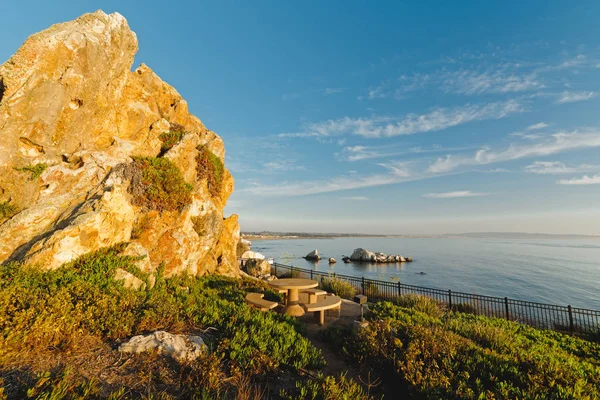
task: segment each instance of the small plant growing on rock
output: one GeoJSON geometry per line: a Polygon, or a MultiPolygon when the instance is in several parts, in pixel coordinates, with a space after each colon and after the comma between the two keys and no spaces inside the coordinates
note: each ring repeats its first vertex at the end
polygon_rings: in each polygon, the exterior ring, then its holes
{"type": "Polygon", "coordinates": [[[41,175],[48,167],[49,166],[45,163],[34,164],[30,164],[24,167],[18,168],[13,168],[17,171],[22,172],[27,172],[31,174],[29,180],[32,181],[36,179],[41,176],[41,175]]]}
{"type": "Polygon", "coordinates": [[[8,201],[0,202],[0,222],[1,222],[11,217],[17,212],[17,208],[14,204],[10,204],[10,200],[6,200],[8,201]]]}
{"type": "Polygon", "coordinates": [[[181,211],[185,206],[191,202],[191,194],[193,187],[184,181],[180,171],[170,160],[163,158],[141,157],[134,157],[133,169],[128,172],[131,179],[131,183],[129,187],[129,191],[133,196],[133,203],[148,210],[167,211],[181,211]]]}
{"type": "Polygon", "coordinates": [[[159,137],[162,143],[161,148],[160,155],[164,155],[167,152],[174,146],[181,141],[185,134],[185,130],[181,125],[175,124],[171,124],[171,128],[170,131],[161,134],[159,137]]]}
{"type": "Polygon", "coordinates": [[[208,190],[212,197],[218,197],[220,194],[222,185],[224,170],[224,165],[220,158],[214,154],[205,146],[197,146],[198,154],[196,160],[197,164],[196,168],[198,180],[207,179],[208,190]]]}

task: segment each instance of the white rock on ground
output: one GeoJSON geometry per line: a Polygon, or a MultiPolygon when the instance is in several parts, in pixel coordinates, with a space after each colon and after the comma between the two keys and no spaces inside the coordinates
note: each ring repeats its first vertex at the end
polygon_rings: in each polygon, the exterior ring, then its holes
{"type": "Polygon", "coordinates": [[[204,343],[203,339],[199,336],[177,334],[173,334],[163,331],[157,331],[148,335],[140,335],[132,337],[129,341],[120,345],[118,350],[122,352],[139,354],[151,350],[157,350],[159,354],[169,355],[179,362],[189,362],[194,360],[207,351],[207,347],[204,343]]]}

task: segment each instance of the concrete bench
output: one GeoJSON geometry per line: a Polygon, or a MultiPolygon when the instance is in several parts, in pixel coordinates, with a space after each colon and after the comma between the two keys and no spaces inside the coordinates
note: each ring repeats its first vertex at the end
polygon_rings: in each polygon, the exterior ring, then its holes
{"type": "Polygon", "coordinates": [[[279,304],[276,302],[274,302],[263,299],[264,293],[248,293],[246,296],[246,302],[256,308],[260,309],[261,311],[265,311],[270,310],[276,308],[279,304]]]}
{"type": "Polygon", "coordinates": [[[324,310],[334,309],[340,307],[342,302],[341,298],[333,295],[329,295],[324,299],[312,304],[305,304],[304,307],[306,312],[314,312],[315,319],[320,326],[324,324],[324,310]]]}
{"type": "Polygon", "coordinates": [[[308,289],[299,291],[302,293],[306,293],[309,295],[309,299],[308,304],[313,304],[317,302],[319,294],[320,295],[325,295],[328,293],[325,291],[320,289],[315,288],[311,289],[308,289]]]}

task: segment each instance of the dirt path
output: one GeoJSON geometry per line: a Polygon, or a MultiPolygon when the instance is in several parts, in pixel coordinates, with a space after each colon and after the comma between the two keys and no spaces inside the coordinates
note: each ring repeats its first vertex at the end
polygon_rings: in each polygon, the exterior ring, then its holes
{"type": "Polygon", "coordinates": [[[300,318],[306,323],[307,329],[307,337],[315,347],[321,350],[327,364],[321,372],[326,376],[334,375],[338,376],[342,373],[346,373],[348,377],[358,381],[359,374],[357,368],[349,364],[346,359],[339,355],[331,348],[329,344],[319,339],[318,332],[322,329],[334,325],[341,325],[352,326],[355,320],[360,319],[360,307],[358,304],[344,300],[340,312],[332,310],[325,313],[325,325],[322,327],[315,322],[312,312],[300,318]]]}

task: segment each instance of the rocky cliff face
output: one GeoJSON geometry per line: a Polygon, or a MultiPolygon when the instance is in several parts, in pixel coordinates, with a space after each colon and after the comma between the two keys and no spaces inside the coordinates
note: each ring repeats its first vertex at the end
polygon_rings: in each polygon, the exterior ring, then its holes
{"type": "Polygon", "coordinates": [[[146,255],[149,262],[142,262],[143,268],[151,271],[163,262],[169,275],[185,272],[196,275],[211,273],[238,275],[235,248],[240,237],[236,215],[223,219],[223,208],[233,189],[233,178],[223,166],[224,149],[222,140],[189,111],[185,100],[145,65],[130,71],[139,43],[124,17],[116,13],[110,15],[97,11],[66,23],[55,25],[30,37],[10,60],[0,66],[0,262],[20,260],[52,269],[85,253],[121,242],[131,242],[127,251],[136,255],[146,255]]]}

